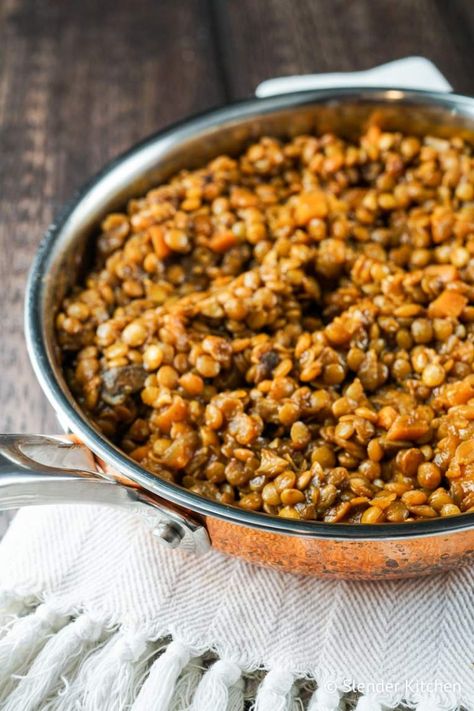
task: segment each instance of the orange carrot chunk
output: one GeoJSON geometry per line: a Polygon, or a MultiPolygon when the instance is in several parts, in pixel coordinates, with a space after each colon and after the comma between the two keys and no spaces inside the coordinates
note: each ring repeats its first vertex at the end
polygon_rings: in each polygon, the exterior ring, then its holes
{"type": "Polygon", "coordinates": [[[448,385],[446,392],[446,397],[449,406],[462,405],[466,403],[474,397],[474,387],[469,381],[464,380],[448,385]]]}
{"type": "Polygon", "coordinates": [[[237,244],[237,239],[235,235],[230,231],[226,231],[215,234],[210,240],[209,245],[210,249],[215,252],[219,253],[223,253],[227,251],[237,244]]]}
{"type": "Polygon", "coordinates": [[[439,265],[431,265],[427,266],[424,273],[428,276],[437,278],[440,282],[445,283],[450,283],[456,280],[459,276],[458,271],[455,266],[448,264],[443,264],[439,265]]]}
{"type": "Polygon", "coordinates": [[[467,440],[458,445],[455,454],[455,460],[459,463],[466,464],[470,464],[474,463],[474,440],[467,440]]]}
{"type": "Polygon", "coordinates": [[[387,434],[387,440],[395,441],[404,440],[408,440],[410,441],[419,439],[429,432],[430,426],[428,422],[424,420],[418,420],[407,415],[400,415],[394,421],[387,434]]]}
{"type": "Polygon", "coordinates": [[[428,309],[428,315],[432,318],[441,318],[448,317],[457,318],[461,313],[468,302],[468,299],[460,293],[446,289],[442,292],[440,296],[431,303],[428,309]]]}
{"type": "Polygon", "coordinates": [[[159,259],[164,259],[170,255],[171,251],[170,247],[166,243],[164,237],[164,232],[163,228],[157,225],[154,225],[149,228],[149,232],[152,242],[154,250],[159,259]]]}
{"type": "Polygon", "coordinates": [[[296,223],[302,226],[307,224],[314,218],[322,218],[326,216],[328,212],[327,200],[325,194],[321,191],[315,190],[306,193],[302,193],[298,198],[295,205],[294,215],[296,223]]]}

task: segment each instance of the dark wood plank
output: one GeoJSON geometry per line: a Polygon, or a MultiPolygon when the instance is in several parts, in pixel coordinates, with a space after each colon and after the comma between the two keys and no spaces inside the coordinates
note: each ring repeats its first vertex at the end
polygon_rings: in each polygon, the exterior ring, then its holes
{"type": "Polygon", "coordinates": [[[5,0],[0,7],[0,43],[2,58],[0,64],[0,306],[2,332],[0,338],[0,431],[56,431],[58,425],[36,382],[27,358],[22,331],[22,305],[26,274],[41,235],[59,205],[107,160],[145,135],[174,120],[222,101],[224,94],[215,59],[207,0],[132,0],[80,0],[36,0],[5,0]]]}
{"type": "Polygon", "coordinates": [[[36,384],[27,360],[22,333],[22,303],[26,273],[39,238],[58,206],[105,161],[142,136],[175,119],[221,101],[251,94],[258,81],[271,76],[304,72],[361,69],[408,54],[422,54],[435,61],[457,90],[474,93],[474,79],[469,64],[474,26],[474,5],[468,0],[357,0],[295,0],[225,0],[133,0],[102,1],[7,0],[0,6],[0,45],[3,51],[0,72],[0,260],[2,336],[0,340],[0,428],[6,430],[55,429],[55,421],[36,384]]]}
{"type": "Polygon", "coordinates": [[[474,76],[472,72],[472,43],[474,35],[474,4],[469,0],[367,0],[296,0],[292,3],[285,0],[229,0],[225,2],[214,0],[214,5],[221,33],[221,45],[231,97],[236,98],[251,95],[259,82],[273,76],[303,73],[359,70],[409,55],[424,55],[435,63],[457,91],[474,94],[474,76]]]}
{"type": "Polygon", "coordinates": [[[360,0],[351,3],[346,0],[258,0],[133,0],[102,1],[6,0],[0,7],[0,45],[3,51],[0,72],[0,260],[2,336],[0,340],[0,430],[55,429],[55,421],[36,384],[26,356],[22,334],[22,303],[26,273],[39,238],[57,208],[85,178],[112,156],[147,133],[175,119],[221,101],[251,94],[258,81],[276,75],[304,72],[360,69],[407,54],[420,53],[434,60],[458,91],[474,92],[474,79],[469,64],[474,26],[474,5],[468,0],[360,0]]]}

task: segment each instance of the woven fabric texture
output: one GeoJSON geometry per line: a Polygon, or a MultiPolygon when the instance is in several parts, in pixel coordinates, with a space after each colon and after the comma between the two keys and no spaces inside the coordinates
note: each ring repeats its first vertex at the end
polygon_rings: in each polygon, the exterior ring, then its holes
{"type": "MultiPolygon", "coordinates": [[[[171,707],[174,691],[194,660],[211,653],[225,665],[200,675],[212,689],[192,709],[198,711],[243,707],[244,694],[230,707],[239,677],[266,669],[256,692],[257,709],[265,709],[265,697],[283,700],[279,706],[270,701],[271,710],[304,708],[303,701],[295,700],[295,684],[305,680],[319,687],[309,699],[307,709],[343,709],[344,698],[354,699],[354,689],[362,693],[356,707],[367,711],[406,702],[424,711],[464,707],[474,711],[474,568],[465,568],[433,577],[405,581],[369,582],[333,581],[294,576],[259,567],[212,552],[198,558],[188,553],[165,550],[138,517],[103,507],[91,506],[62,506],[23,510],[18,514],[0,547],[0,599],[4,609],[4,631],[0,641],[0,661],[22,642],[30,661],[11,672],[24,678],[3,678],[0,665],[0,697],[5,709],[66,708],[65,699],[79,676],[84,689],[88,683],[84,663],[100,653],[108,670],[105,650],[120,638],[144,642],[132,664],[136,677],[113,707],[114,711],[129,708],[154,673],[157,688],[170,688],[169,700],[148,708],[163,711],[171,707]],[[69,629],[67,653],[77,656],[74,666],[50,672],[41,635],[48,646],[53,638],[65,638],[69,629]],[[41,612],[42,633],[34,635],[34,651],[17,630],[19,625],[32,624],[41,612]],[[71,642],[71,625],[85,618],[91,621],[75,640],[71,642]],[[36,689],[30,707],[31,685],[42,675],[51,677],[42,692],[36,689]],[[217,707],[213,695],[219,670],[224,691],[217,707]]],[[[110,674],[124,674],[111,653],[110,674]]],[[[70,709],[96,708],[78,704],[70,709]]],[[[76,684],[76,697],[82,698],[76,684]]]]}

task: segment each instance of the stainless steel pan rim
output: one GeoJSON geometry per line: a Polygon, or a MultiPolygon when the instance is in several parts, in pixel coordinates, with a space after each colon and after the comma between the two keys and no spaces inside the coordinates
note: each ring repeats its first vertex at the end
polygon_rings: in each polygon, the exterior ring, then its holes
{"type": "Polygon", "coordinates": [[[25,312],[25,329],[28,352],[36,375],[45,394],[56,411],[70,427],[96,454],[129,479],[175,504],[196,513],[221,519],[237,524],[270,532],[309,538],[341,540],[372,540],[405,539],[446,534],[474,527],[474,512],[450,518],[441,518],[418,522],[398,524],[339,524],[288,520],[221,504],[160,479],[145,470],[94,429],[54,371],[51,344],[47,342],[45,330],[45,315],[42,307],[51,259],[52,248],[60,238],[65,227],[79,210],[87,209],[87,200],[92,191],[113,189],[113,179],[117,172],[144,161],[149,153],[170,143],[177,144],[185,138],[206,127],[218,127],[257,114],[266,114],[289,108],[349,99],[390,104],[406,104],[441,107],[452,115],[465,115],[474,121],[474,99],[459,95],[398,89],[383,89],[352,88],[302,92],[261,99],[250,99],[205,112],[173,125],[140,142],[111,162],[77,192],[49,228],[39,248],[31,268],[26,289],[25,312]]]}

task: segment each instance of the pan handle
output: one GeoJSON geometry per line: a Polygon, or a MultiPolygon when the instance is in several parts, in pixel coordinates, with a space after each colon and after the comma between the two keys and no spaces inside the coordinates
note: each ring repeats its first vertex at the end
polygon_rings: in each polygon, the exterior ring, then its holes
{"type": "Polygon", "coordinates": [[[0,510],[15,509],[23,506],[53,504],[97,504],[113,506],[139,515],[148,525],[159,541],[171,548],[179,547],[201,555],[210,549],[210,541],[205,527],[186,513],[173,508],[154,494],[139,488],[124,485],[102,475],[97,470],[93,454],[84,445],[63,438],[40,435],[13,435],[0,434],[0,510]]]}

